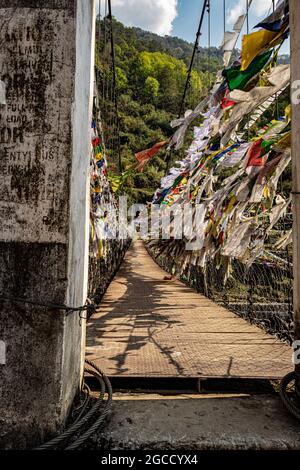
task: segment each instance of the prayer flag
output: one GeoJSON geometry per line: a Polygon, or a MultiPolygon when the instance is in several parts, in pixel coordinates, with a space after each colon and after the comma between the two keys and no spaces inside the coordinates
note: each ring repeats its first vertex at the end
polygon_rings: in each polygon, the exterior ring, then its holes
{"type": "Polygon", "coordinates": [[[221,107],[222,109],[226,109],[231,107],[235,105],[236,103],[235,101],[228,99],[229,91],[228,89],[224,97],[221,101],[221,107]]]}
{"type": "Polygon", "coordinates": [[[284,23],[288,22],[289,18],[289,2],[285,0],[284,0],[278,4],[274,12],[273,12],[266,18],[261,22],[255,26],[256,28],[261,27],[267,30],[275,32],[279,32],[281,29],[284,23]]]}
{"type": "Polygon", "coordinates": [[[255,141],[250,148],[247,155],[247,167],[258,166],[264,166],[266,160],[262,157],[267,154],[271,149],[271,147],[273,143],[273,141],[269,141],[261,139],[255,141]]]}
{"type": "Polygon", "coordinates": [[[170,141],[161,141],[163,142],[156,143],[152,148],[148,149],[147,149],[136,154],[135,155],[136,159],[138,162],[138,164],[136,168],[142,171],[147,163],[170,141]]]}
{"type": "Polygon", "coordinates": [[[267,51],[254,59],[246,70],[242,71],[240,65],[234,65],[231,67],[224,70],[223,73],[227,81],[228,86],[231,91],[236,89],[243,90],[248,82],[252,78],[256,75],[266,66],[269,61],[273,51],[267,51]]]}
{"type": "Polygon", "coordinates": [[[272,47],[274,47],[280,43],[284,34],[284,30],[280,30],[279,33],[266,30],[262,30],[246,35],[244,35],[242,45],[242,56],[241,71],[247,70],[250,65],[256,57],[267,49],[269,50],[272,47]]]}

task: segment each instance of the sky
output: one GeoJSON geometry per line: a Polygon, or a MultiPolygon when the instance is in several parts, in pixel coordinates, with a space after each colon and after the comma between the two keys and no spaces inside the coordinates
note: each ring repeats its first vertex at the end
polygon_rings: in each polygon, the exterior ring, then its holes
{"type": "MultiPolygon", "coordinates": [[[[196,33],[203,4],[203,0],[112,0],[112,12],[115,17],[127,26],[136,26],[149,31],[162,35],[168,35],[177,36],[190,42],[194,42],[196,33]]],[[[218,47],[222,42],[224,27],[223,4],[223,0],[211,0],[211,44],[218,47]]],[[[271,12],[272,4],[272,0],[253,0],[250,10],[249,17],[249,23],[250,31],[263,18],[271,12]]],[[[246,0],[226,0],[226,28],[229,32],[239,16],[245,12],[246,0]]],[[[204,47],[208,45],[208,21],[207,16],[204,22],[203,34],[200,40],[200,45],[204,47]]],[[[287,40],[281,51],[283,53],[289,53],[289,44],[287,40]]],[[[105,0],[97,0],[101,2],[103,15],[105,0]]],[[[246,24],[242,33],[246,34],[246,24]]],[[[237,47],[242,47],[240,42],[237,47]]]]}

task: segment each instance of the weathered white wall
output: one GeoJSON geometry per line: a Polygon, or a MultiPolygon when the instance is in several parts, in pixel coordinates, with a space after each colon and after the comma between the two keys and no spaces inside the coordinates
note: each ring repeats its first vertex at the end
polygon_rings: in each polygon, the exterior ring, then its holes
{"type": "MultiPolygon", "coordinates": [[[[77,0],[76,35],[76,58],[75,81],[75,92],[72,116],[73,129],[72,136],[72,146],[73,150],[70,197],[69,243],[68,266],[68,287],[66,297],[66,305],[77,306],[84,305],[87,298],[88,284],[89,234],[90,185],[90,179],[89,175],[91,147],[91,126],[93,101],[94,73],[95,39],[95,0],[77,0]]],[[[86,322],[82,319],[81,326],[81,334],[77,335],[75,327],[75,335],[72,341],[72,348],[66,351],[63,374],[68,374],[70,370],[71,358],[81,353],[80,371],[76,363],[74,373],[82,376],[84,363],[85,349],[85,334],[86,322]]],[[[68,397],[73,391],[66,382],[66,390],[63,390],[63,395],[68,403],[68,397]]],[[[69,341],[70,325],[65,329],[66,341],[69,341]]],[[[75,319],[70,318],[66,320],[72,324],[75,319]]]]}
{"type": "MultiPolygon", "coordinates": [[[[66,179],[70,170],[68,158],[61,157],[70,153],[71,89],[70,75],[73,71],[75,58],[74,35],[74,21],[69,8],[60,9],[44,8],[24,8],[25,2],[19,2],[21,7],[16,11],[18,2],[2,1],[8,8],[1,8],[2,46],[0,50],[0,76],[6,87],[6,105],[1,106],[0,135],[1,156],[0,161],[0,241],[30,242],[47,243],[55,242],[66,243],[68,238],[68,198],[64,196],[67,190],[66,179]],[[61,38],[60,44],[56,45],[56,38],[61,38]]],[[[34,2],[46,7],[49,2],[34,2]]]]}
{"type": "MultiPolygon", "coordinates": [[[[6,105],[0,105],[0,292],[11,298],[19,297],[50,303],[65,303],[76,307],[85,303],[87,293],[89,189],[88,175],[91,144],[90,128],[92,115],[95,0],[0,0],[0,79],[6,86],[6,105]]],[[[85,325],[76,313],[66,316],[64,312],[40,308],[27,304],[0,301],[0,341],[5,343],[6,361],[0,361],[0,448],[21,448],[30,446],[59,431],[66,417],[74,396],[80,385],[80,376],[84,354],[83,350],[85,325]]]]}
{"type": "MultiPolygon", "coordinates": [[[[300,341],[300,104],[292,103],[292,155],[293,177],[293,190],[294,194],[293,215],[293,236],[294,264],[294,312],[295,334],[295,339],[300,341]]],[[[299,0],[290,0],[290,19],[291,41],[291,79],[292,83],[300,80],[300,38],[299,34],[300,16],[300,4],[299,0]]],[[[297,365],[296,368],[298,375],[299,385],[300,383],[300,365],[297,365]]]]}

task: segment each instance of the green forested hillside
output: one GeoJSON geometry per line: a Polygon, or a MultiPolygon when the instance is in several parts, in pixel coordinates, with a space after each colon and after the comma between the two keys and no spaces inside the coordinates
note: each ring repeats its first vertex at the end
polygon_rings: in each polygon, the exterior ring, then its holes
{"type": "MultiPolygon", "coordinates": [[[[172,135],[171,120],[177,117],[193,48],[192,44],[178,38],[163,37],[135,28],[127,28],[115,20],[113,24],[115,48],[117,88],[120,122],[120,142],[123,171],[135,161],[134,153],[151,146],[158,141],[164,140],[172,135]]],[[[111,85],[112,81],[111,52],[108,24],[102,21],[98,38],[96,61],[99,93],[102,101],[102,115],[109,158],[110,171],[117,171],[117,142],[114,136],[115,115],[111,85]]],[[[197,55],[186,102],[186,109],[194,107],[207,92],[216,70],[220,68],[222,59],[220,51],[214,47],[209,55],[207,50],[201,49],[197,55]]],[[[165,171],[165,152],[161,151],[146,168],[143,174],[136,174],[128,178],[125,190],[133,199],[143,201],[150,199],[165,171]]]]}

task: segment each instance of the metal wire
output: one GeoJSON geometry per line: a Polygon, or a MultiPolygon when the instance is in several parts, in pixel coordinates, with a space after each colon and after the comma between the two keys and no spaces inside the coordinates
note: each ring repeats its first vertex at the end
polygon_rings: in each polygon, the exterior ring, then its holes
{"type": "Polygon", "coordinates": [[[91,392],[90,389],[86,383],[84,383],[82,388],[82,392],[85,394],[85,398],[83,402],[76,410],[76,412],[80,411],[80,412],[74,422],[75,423],[79,421],[84,414],[89,404],[90,400],[90,396],[91,392]]]}
{"type": "Polygon", "coordinates": [[[292,249],[290,245],[284,249],[276,249],[276,242],[292,228],[292,216],[288,214],[282,221],[275,226],[266,242],[267,249],[264,256],[255,260],[251,266],[247,266],[238,260],[232,260],[227,266],[225,263],[221,264],[219,259],[214,259],[206,262],[205,268],[196,265],[191,265],[186,260],[185,242],[181,240],[161,241],[151,247],[150,251],[164,269],[171,273],[175,272],[178,277],[200,293],[210,298],[215,302],[224,306],[249,322],[258,326],[290,344],[292,343],[294,334],[292,284],[293,272],[292,249]]]}
{"type": "Polygon", "coordinates": [[[210,0],[208,0],[207,8],[208,18],[208,64],[209,82],[209,88],[211,88],[211,4],[210,0]]]}
{"type": "Polygon", "coordinates": [[[71,307],[64,304],[59,304],[46,302],[18,297],[12,297],[0,294],[0,301],[15,303],[19,303],[31,305],[40,307],[44,307],[51,310],[62,310],[67,312],[67,315],[71,313],[82,312],[88,312],[88,316],[92,315],[96,309],[96,305],[92,304],[89,299],[85,305],[78,307],[71,307]]]}
{"type": "Polygon", "coordinates": [[[225,36],[226,28],[226,0],[223,0],[223,28],[224,34],[225,36]]]}
{"type": "MultiPolygon", "coordinates": [[[[118,132],[120,127],[119,124],[120,119],[119,117],[118,100],[116,82],[116,65],[115,54],[114,41],[113,22],[111,0],[108,0],[108,13],[110,21],[110,35],[111,47],[112,69],[113,76],[112,80],[113,96],[113,100],[115,111],[115,118],[118,125],[112,130],[116,133],[118,132]]],[[[118,162],[119,172],[122,173],[122,160],[120,147],[119,144],[117,149],[118,155],[118,162]]],[[[119,143],[119,139],[117,142],[119,143]]]]}
{"type": "Polygon", "coordinates": [[[199,42],[201,34],[202,27],[207,6],[209,0],[204,0],[198,28],[196,35],[196,38],[192,55],[185,85],[182,98],[178,115],[178,118],[180,118],[183,112],[187,92],[189,87],[191,75],[195,57],[197,51],[199,46],[199,42]]]}

